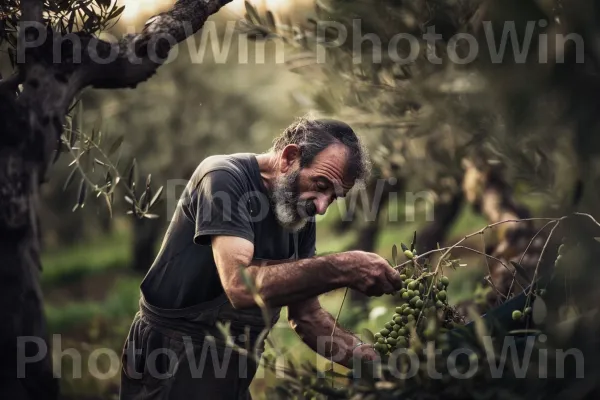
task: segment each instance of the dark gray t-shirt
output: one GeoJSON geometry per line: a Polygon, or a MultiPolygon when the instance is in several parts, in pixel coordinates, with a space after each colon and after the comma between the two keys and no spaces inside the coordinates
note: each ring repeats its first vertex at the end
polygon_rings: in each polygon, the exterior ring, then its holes
{"type": "Polygon", "coordinates": [[[211,235],[228,235],[244,238],[254,243],[254,259],[275,260],[285,260],[293,258],[296,240],[299,259],[315,256],[315,241],[316,235],[314,221],[310,221],[304,229],[295,235],[278,224],[272,211],[267,190],[263,183],[255,155],[248,153],[213,156],[207,158],[198,166],[181,197],[164,238],[160,251],[141,285],[141,290],[147,302],[156,307],[168,309],[181,309],[211,300],[224,293],[212,253],[211,235]]]}

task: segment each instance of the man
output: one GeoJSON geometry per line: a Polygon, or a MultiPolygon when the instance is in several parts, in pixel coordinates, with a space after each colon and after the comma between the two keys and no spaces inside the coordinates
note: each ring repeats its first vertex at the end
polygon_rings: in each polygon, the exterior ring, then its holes
{"type": "MultiPolygon", "coordinates": [[[[263,349],[264,333],[278,320],[280,308],[287,305],[289,323],[309,347],[327,357],[331,356],[329,341],[335,321],[319,304],[318,295],[343,287],[349,287],[371,296],[378,296],[401,289],[401,277],[384,259],[375,254],[355,251],[315,257],[315,214],[323,214],[336,198],[345,194],[369,173],[368,157],[351,127],[340,121],[301,118],[285,130],[268,153],[257,155],[247,153],[206,158],[197,168],[179,202],[157,258],[142,283],[140,309],[134,320],[123,351],[121,399],[249,399],[249,385],[256,371],[256,360],[226,346],[221,324],[228,323],[231,340],[242,349],[257,349],[258,357],[263,349]],[[262,309],[257,305],[257,300],[266,304],[262,309]],[[254,283],[256,293],[252,293],[250,281],[254,283]]],[[[333,348],[338,363],[348,366],[353,357],[376,358],[374,350],[347,331],[337,327],[333,348]]]]}

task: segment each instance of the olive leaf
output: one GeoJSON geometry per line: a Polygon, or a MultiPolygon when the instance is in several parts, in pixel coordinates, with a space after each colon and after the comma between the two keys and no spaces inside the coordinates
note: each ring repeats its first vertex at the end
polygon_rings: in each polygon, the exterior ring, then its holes
{"type": "Polygon", "coordinates": [[[416,241],[417,236],[417,232],[415,230],[414,233],[412,241],[410,246],[410,250],[413,252],[415,251],[416,241]]]}
{"type": "Polygon", "coordinates": [[[121,146],[122,145],[124,140],[124,136],[123,135],[119,135],[112,144],[108,151],[107,155],[110,156],[116,152],[121,146]]]}
{"type": "Polygon", "coordinates": [[[80,184],[78,198],[77,202],[73,208],[72,211],[74,211],[78,208],[82,208],[84,206],[87,193],[87,186],[86,182],[84,178],[82,178],[80,182],[80,184]]]}
{"type": "Polygon", "coordinates": [[[267,11],[266,13],[266,17],[269,28],[274,32],[278,31],[277,30],[277,27],[275,19],[273,14],[271,11],[267,11]]]}
{"type": "Polygon", "coordinates": [[[65,182],[63,186],[63,191],[67,191],[66,190],[74,179],[77,168],[73,168],[70,173],[65,182]]]}
{"type": "Polygon", "coordinates": [[[244,2],[244,3],[247,15],[247,19],[251,22],[256,25],[262,25],[262,21],[257,11],[251,3],[247,1],[244,2]]]}
{"type": "Polygon", "coordinates": [[[135,194],[135,183],[137,180],[137,163],[135,158],[134,158],[131,165],[128,176],[128,185],[135,194]]]}
{"type": "Polygon", "coordinates": [[[149,204],[149,208],[153,207],[154,205],[159,199],[163,191],[163,186],[161,186],[154,195],[149,204]]]}
{"type": "Polygon", "coordinates": [[[397,264],[398,266],[397,259],[398,250],[397,252],[397,246],[394,244],[392,248],[392,261],[395,267],[397,264]]]}
{"type": "Polygon", "coordinates": [[[376,340],[373,333],[368,329],[366,328],[365,327],[362,331],[363,341],[366,343],[373,344],[377,341],[376,340]]]}

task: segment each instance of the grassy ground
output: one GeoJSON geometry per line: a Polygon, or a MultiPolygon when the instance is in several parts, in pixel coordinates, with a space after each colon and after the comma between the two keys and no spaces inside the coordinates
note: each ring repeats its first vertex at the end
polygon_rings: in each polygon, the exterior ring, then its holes
{"type": "MultiPolygon", "coordinates": [[[[125,229],[121,229],[112,236],[72,248],[45,254],[43,258],[44,270],[42,281],[46,300],[46,310],[50,332],[60,335],[60,341],[54,345],[55,371],[61,371],[63,393],[73,399],[106,399],[115,398],[119,384],[119,369],[109,369],[113,358],[113,367],[120,358],[120,352],[132,319],[138,307],[140,276],[130,272],[130,233],[125,229]],[[93,378],[86,361],[97,356],[99,352],[106,352],[98,358],[99,369],[104,375],[104,379],[93,378]],[[83,374],[78,378],[73,372],[74,360],[69,354],[69,347],[80,351],[83,374]]],[[[393,306],[386,297],[371,300],[369,306],[370,314],[365,315],[357,308],[353,308],[349,302],[345,301],[340,320],[342,325],[359,333],[364,328],[376,331],[393,315],[393,306]]],[[[309,350],[288,326],[285,311],[271,336],[278,346],[288,348],[290,358],[310,361],[324,368],[327,361],[309,350]]],[[[319,222],[317,249],[319,253],[345,250],[355,238],[355,232],[336,233],[332,231],[330,222],[338,218],[339,214],[336,209],[319,222]]],[[[409,243],[418,223],[395,222],[386,226],[378,239],[377,252],[390,260],[392,244],[409,243]]],[[[456,273],[449,291],[451,301],[462,299],[471,292],[475,281],[483,275],[482,266],[473,259],[474,266],[456,273]]],[[[452,236],[463,235],[481,228],[485,224],[466,207],[452,230],[452,236]]],[[[321,304],[333,315],[338,314],[344,293],[342,289],[321,296],[321,304]]],[[[252,385],[252,391],[256,398],[263,398],[264,388],[272,382],[273,376],[260,370],[252,385]]]]}

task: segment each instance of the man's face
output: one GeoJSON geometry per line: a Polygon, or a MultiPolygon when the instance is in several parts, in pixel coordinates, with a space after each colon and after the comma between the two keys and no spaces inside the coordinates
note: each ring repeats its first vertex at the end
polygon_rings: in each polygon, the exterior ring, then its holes
{"type": "Polygon", "coordinates": [[[309,220],[317,214],[323,215],[334,200],[345,195],[353,187],[353,182],[345,181],[344,173],[347,160],[347,150],[342,144],[334,144],[325,149],[316,156],[309,167],[299,168],[299,154],[297,146],[288,146],[282,153],[280,172],[275,181],[272,192],[272,197],[275,215],[281,225],[293,231],[297,231],[303,228],[309,220]]]}

